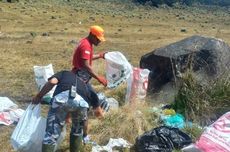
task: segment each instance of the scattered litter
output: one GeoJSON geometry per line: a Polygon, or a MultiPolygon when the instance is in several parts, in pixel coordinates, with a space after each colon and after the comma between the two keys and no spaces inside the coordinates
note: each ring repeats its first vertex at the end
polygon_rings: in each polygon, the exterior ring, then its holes
{"type": "Polygon", "coordinates": [[[7,97],[0,97],[0,112],[8,110],[13,108],[17,108],[17,105],[7,97]]]}
{"type": "Polygon", "coordinates": [[[151,108],[150,112],[154,112],[159,117],[159,121],[163,123],[163,125],[170,127],[173,127],[181,129],[185,127],[185,125],[192,127],[194,125],[190,123],[189,124],[185,124],[185,120],[183,115],[180,114],[175,112],[175,110],[170,107],[172,106],[166,105],[161,104],[161,105],[156,107],[152,107],[152,110],[151,108]]]}
{"type": "Polygon", "coordinates": [[[7,97],[0,97],[0,124],[7,125],[7,126],[13,124],[13,123],[17,123],[23,114],[24,112],[24,110],[18,108],[18,106],[12,101],[7,97]]]}
{"type": "Polygon", "coordinates": [[[179,128],[180,129],[184,128],[184,119],[183,115],[179,114],[174,113],[176,114],[172,115],[166,115],[162,114],[160,117],[161,120],[163,121],[164,125],[171,127],[179,128]]]}
{"type": "Polygon", "coordinates": [[[100,103],[101,107],[107,112],[111,109],[115,109],[119,108],[119,103],[116,99],[109,97],[109,98],[105,96],[105,94],[101,92],[100,92],[98,93],[97,93],[100,103]]]}
{"type": "Polygon", "coordinates": [[[106,100],[108,103],[111,109],[115,109],[119,108],[119,103],[116,99],[112,98],[107,98],[106,100]]]}
{"type": "Polygon", "coordinates": [[[88,134],[87,136],[83,138],[83,143],[86,144],[91,144],[93,146],[97,146],[97,144],[94,140],[93,142],[88,134]]]}
{"type": "Polygon", "coordinates": [[[106,152],[113,152],[113,148],[116,147],[126,148],[130,148],[131,144],[122,138],[115,139],[111,138],[110,137],[109,143],[105,146],[98,146],[100,145],[94,146],[92,148],[92,152],[103,152],[101,151],[106,152]]]}
{"type": "Polygon", "coordinates": [[[12,109],[6,112],[0,112],[0,124],[7,125],[7,126],[13,124],[13,123],[17,123],[22,116],[24,112],[24,110],[22,109],[12,109]]]}
{"type": "Polygon", "coordinates": [[[170,108],[171,109],[165,109],[163,110],[163,114],[166,115],[171,116],[172,115],[176,115],[176,114],[175,110],[170,108]]]}
{"type": "Polygon", "coordinates": [[[200,150],[199,149],[195,144],[191,144],[187,146],[182,149],[181,148],[182,152],[203,152],[200,150]]]}

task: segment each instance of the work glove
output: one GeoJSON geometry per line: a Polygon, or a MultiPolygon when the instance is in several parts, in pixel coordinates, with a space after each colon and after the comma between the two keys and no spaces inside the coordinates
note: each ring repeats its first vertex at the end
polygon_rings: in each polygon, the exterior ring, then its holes
{"type": "Polygon", "coordinates": [[[105,54],[108,52],[101,52],[100,54],[99,52],[99,57],[104,59],[105,58],[105,54]]]}
{"type": "Polygon", "coordinates": [[[94,109],[93,110],[94,113],[96,117],[100,119],[104,117],[104,113],[103,109],[99,106],[94,109]]]}
{"type": "Polygon", "coordinates": [[[105,77],[103,76],[99,76],[97,79],[98,81],[106,87],[107,85],[107,81],[105,77]]]}
{"type": "Polygon", "coordinates": [[[105,100],[101,100],[103,101],[100,101],[100,107],[106,112],[108,112],[110,107],[109,103],[105,100]]]}
{"type": "Polygon", "coordinates": [[[70,113],[68,113],[65,120],[66,123],[71,123],[71,117],[70,113]]]}

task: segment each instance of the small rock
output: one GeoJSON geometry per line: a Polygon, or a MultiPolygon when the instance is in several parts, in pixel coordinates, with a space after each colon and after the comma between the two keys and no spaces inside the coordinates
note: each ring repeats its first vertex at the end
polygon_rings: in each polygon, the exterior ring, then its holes
{"type": "Polygon", "coordinates": [[[78,43],[77,40],[72,40],[68,43],[71,44],[77,44],[78,43]]]}
{"type": "Polygon", "coordinates": [[[187,30],[185,29],[181,29],[181,32],[187,32],[187,30]]]}
{"type": "Polygon", "coordinates": [[[28,40],[27,42],[26,40],[26,44],[32,44],[32,40],[28,40]]]}
{"type": "Polygon", "coordinates": [[[42,36],[49,36],[49,33],[47,32],[43,33],[42,32],[42,36]]]}

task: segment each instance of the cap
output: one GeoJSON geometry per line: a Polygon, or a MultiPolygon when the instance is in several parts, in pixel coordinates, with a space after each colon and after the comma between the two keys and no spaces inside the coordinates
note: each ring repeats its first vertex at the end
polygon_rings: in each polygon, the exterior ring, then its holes
{"type": "Polygon", "coordinates": [[[105,41],[104,34],[104,30],[99,26],[95,25],[90,27],[90,32],[98,38],[101,42],[105,41]]]}

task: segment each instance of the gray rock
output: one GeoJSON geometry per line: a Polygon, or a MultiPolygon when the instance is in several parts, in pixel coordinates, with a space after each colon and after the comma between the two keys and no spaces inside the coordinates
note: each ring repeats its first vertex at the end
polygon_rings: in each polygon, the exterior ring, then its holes
{"type": "Polygon", "coordinates": [[[158,92],[162,86],[169,82],[176,81],[186,70],[190,69],[198,75],[200,76],[200,82],[207,81],[210,79],[214,79],[223,74],[229,71],[230,67],[230,48],[227,43],[219,39],[207,37],[199,36],[195,36],[190,37],[175,43],[173,43],[167,46],[156,49],[149,53],[142,56],[140,62],[140,67],[149,69],[151,71],[149,77],[149,86],[148,90],[152,92],[158,92]]]}

